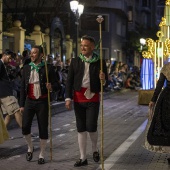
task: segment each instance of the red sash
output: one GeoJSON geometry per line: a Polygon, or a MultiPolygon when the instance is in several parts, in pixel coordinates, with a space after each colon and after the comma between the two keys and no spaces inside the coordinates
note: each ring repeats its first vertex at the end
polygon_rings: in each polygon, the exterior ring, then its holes
{"type": "Polygon", "coordinates": [[[87,99],[84,95],[85,92],[87,88],[83,88],[83,86],[80,91],[74,91],[74,97],[73,98],[74,102],[99,102],[99,93],[95,93],[95,94],[91,99],[87,99]]]}
{"type": "MultiPolygon", "coordinates": [[[[34,84],[29,84],[28,87],[28,98],[32,99],[36,99],[33,92],[34,84]]],[[[46,94],[41,96],[37,99],[47,98],[48,96],[48,94],[46,94]]]]}

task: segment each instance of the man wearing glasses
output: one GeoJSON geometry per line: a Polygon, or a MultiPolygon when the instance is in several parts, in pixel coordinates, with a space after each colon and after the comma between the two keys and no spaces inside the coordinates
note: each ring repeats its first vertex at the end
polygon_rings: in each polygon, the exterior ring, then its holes
{"type": "Polygon", "coordinates": [[[6,50],[5,53],[4,51],[0,60],[0,104],[3,109],[3,112],[7,113],[6,117],[5,118],[5,125],[7,126],[10,122],[11,117],[14,115],[16,120],[16,121],[21,128],[22,126],[22,116],[21,114],[19,105],[17,100],[14,96],[13,93],[13,89],[12,84],[9,77],[6,67],[11,61],[14,57],[14,55],[12,51],[6,50]]]}

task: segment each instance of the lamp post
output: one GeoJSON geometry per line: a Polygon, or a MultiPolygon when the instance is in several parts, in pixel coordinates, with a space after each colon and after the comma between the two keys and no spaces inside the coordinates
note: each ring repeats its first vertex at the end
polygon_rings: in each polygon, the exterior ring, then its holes
{"type": "Polygon", "coordinates": [[[84,9],[84,5],[78,3],[80,2],[76,0],[72,0],[71,2],[70,0],[70,8],[71,10],[74,14],[76,18],[76,23],[75,21],[76,29],[76,48],[75,53],[77,58],[78,54],[78,44],[79,30],[78,32],[79,28],[78,30],[79,26],[78,28],[79,24],[79,19],[81,15],[82,14],[84,9]]]}
{"type": "Polygon", "coordinates": [[[146,43],[146,40],[144,38],[140,38],[141,50],[142,52],[143,47],[146,43]]]}

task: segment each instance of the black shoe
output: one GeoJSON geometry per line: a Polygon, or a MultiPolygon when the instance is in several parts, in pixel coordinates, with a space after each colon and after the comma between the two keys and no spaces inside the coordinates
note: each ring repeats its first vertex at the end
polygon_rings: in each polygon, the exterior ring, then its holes
{"type": "Polygon", "coordinates": [[[100,158],[99,152],[98,151],[94,151],[96,152],[93,152],[93,159],[95,162],[99,162],[100,158]]]}
{"type": "Polygon", "coordinates": [[[45,164],[45,162],[44,158],[39,158],[38,160],[38,164],[45,164]]]}
{"type": "Polygon", "coordinates": [[[168,163],[170,166],[170,158],[167,158],[168,163]]]}
{"type": "Polygon", "coordinates": [[[87,159],[82,162],[82,159],[80,159],[77,161],[76,162],[74,165],[74,167],[77,167],[84,166],[88,165],[88,163],[87,159]]]}
{"type": "Polygon", "coordinates": [[[27,161],[31,161],[33,157],[34,148],[33,146],[33,151],[31,152],[27,152],[26,155],[26,159],[27,161]]]}

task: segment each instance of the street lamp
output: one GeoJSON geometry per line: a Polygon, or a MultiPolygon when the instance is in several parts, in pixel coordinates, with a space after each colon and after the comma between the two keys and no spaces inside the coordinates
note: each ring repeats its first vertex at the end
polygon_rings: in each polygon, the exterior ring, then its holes
{"type": "Polygon", "coordinates": [[[80,17],[83,12],[84,8],[84,5],[80,4],[79,3],[77,0],[73,0],[71,1],[70,2],[70,8],[74,14],[76,18],[76,23],[75,21],[76,29],[76,51],[75,49],[76,58],[78,55],[78,43],[79,31],[78,33],[79,19],[80,17]]]}
{"type": "Polygon", "coordinates": [[[140,38],[141,50],[142,52],[143,47],[146,43],[146,40],[144,38],[140,38]]]}

